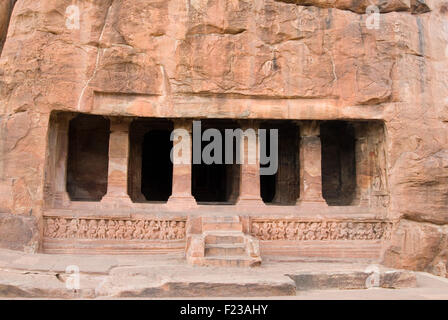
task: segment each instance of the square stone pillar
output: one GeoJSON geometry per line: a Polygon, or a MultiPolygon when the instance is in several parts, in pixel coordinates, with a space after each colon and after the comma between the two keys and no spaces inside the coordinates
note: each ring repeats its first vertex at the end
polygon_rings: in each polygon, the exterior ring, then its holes
{"type": "Polygon", "coordinates": [[[184,154],[179,155],[183,158],[187,159],[186,163],[173,163],[173,171],[172,194],[168,200],[167,206],[183,208],[188,207],[193,207],[197,205],[195,198],[191,195],[192,185],[192,121],[183,119],[173,119],[174,130],[179,130],[179,134],[187,140],[183,141],[183,138],[176,138],[173,142],[173,147],[182,142],[182,151],[188,152],[185,156],[184,154]]]}
{"type": "Polygon", "coordinates": [[[320,125],[318,121],[302,121],[299,123],[300,127],[300,184],[300,196],[296,204],[315,204],[325,206],[327,206],[326,202],[322,195],[322,169],[320,129],[320,125]]]}
{"type": "Polygon", "coordinates": [[[129,153],[129,127],[132,119],[128,118],[123,118],[111,117],[110,120],[109,156],[107,193],[102,199],[101,203],[131,204],[132,202],[128,194],[128,175],[129,153]]]}
{"type": "Polygon", "coordinates": [[[369,147],[367,131],[368,123],[354,123],[355,135],[355,148],[356,170],[356,195],[353,204],[361,206],[370,206],[370,188],[372,180],[372,169],[370,152],[372,151],[369,147]]]}
{"type": "Polygon", "coordinates": [[[237,200],[237,205],[247,205],[256,206],[265,205],[261,198],[260,185],[260,168],[259,157],[260,153],[259,138],[259,123],[254,120],[248,120],[246,121],[241,121],[240,124],[243,131],[240,147],[240,154],[244,159],[240,165],[240,179],[239,196],[237,200]],[[255,141],[251,145],[245,138],[245,131],[252,129],[255,133],[255,141]],[[254,161],[249,161],[252,156],[254,161]]]}
{"type": "Polygon", "coordinates": [[[66,207],[70,206],[71,201],[67,191],[67,166],[69,142],[69,130],[70,122],[74,117],[74,115],[70,113],[61,113],[57,115],[56,126],[57,126],[56,133],[56,140],[53,146],[49,146],[50,154],[53,153],[53,164],[52,162],[54,172],[53,191],[53,207],[66,207]]]}

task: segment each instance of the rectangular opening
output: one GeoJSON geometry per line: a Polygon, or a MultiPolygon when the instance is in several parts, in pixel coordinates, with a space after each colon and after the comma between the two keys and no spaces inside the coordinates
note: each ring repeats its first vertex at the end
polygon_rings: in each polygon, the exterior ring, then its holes
{"type": "Polygon", "coordinates": [[[224,120],[203,120],[201,123],[201,138],[205,132],[210,129],[219,131],[222,140],[219,144],[211,135],[209,141],[202,141],[201,146],[201,164],[192,164],[192,194],[198,203],[205,204],[234,204],[239,194],[239,187],[240,165],[236,163],[236,148],[238,147],[234,140],[233,147],[233,164],[225,164],[226,154],[225,141],[225,129],[235,129],[239,127],[235,122],[224,120]],[[209,165],[205,159],[208,153],[212,159],[218,159],[209,165]],[[213,144],[217,148],[212,148],[213,144]],[[217,150],[218,154],[214,154],[217,150]]]}
{"type": "Polygon", "coordinates": [[[173,165],[170,158],[170,154],[173,144],[170,138],[173,126],[170,120],[157,120],[139,119],[131,122],[130,133],[130,151],[128,177],[128,194],[133,202],[166,202],[172,193],[172,183],[173,165]]]}
{"type": "Polygon", "coordinates": [[[326,121],[321,124],[320,131],[322,146],[322,192],[327,204],[331,206],[346,206],[351,205],[374,206],[387,206],[388,196],[386,167],[385,146],[384,125],[379,121],[326,121]]]}
{"type": "Polygon", "coordinates": [[[109,120],[101,116],[80,114],[70,121],[68,139],[67,176],[66,187],[68,195],[72,201],[100,201],[107,192],[108,172],[108,160],[110,125],[109,120]]]}
{"type": "MultiPolygon", "coordinates": [[[[266,129],[266,155],[272,158],[272,152],[278,152],[278,167],[276,173],[271,175],[260,175],[260,188],[262,200],[267,204],[282,205],[295,205],[300,193],[300,185],[299,180],[300,176],[299,157],[299,127],[294,123],[287,121],[269,121],[261,124],[260,129],[266,129]],[[271,143],[271,136],[268,131],[274,129],[278,129],[278,146],[276,151],[271,143]]],[[[260,167],[267,167],[269,164],[260,164],[260,167]]],[[[260,140],[260,144],[264,142],[260,140]]]]}
{"type": "Polygon", "coordinates": [[[322,193],[328,205],[342,206],[352,204],[355,198],[356,184],[356,170],[355,147],[355,137],[353,125],[344,121],[329,121],[321,124],[320,132],[322,147],[322,193]]]}

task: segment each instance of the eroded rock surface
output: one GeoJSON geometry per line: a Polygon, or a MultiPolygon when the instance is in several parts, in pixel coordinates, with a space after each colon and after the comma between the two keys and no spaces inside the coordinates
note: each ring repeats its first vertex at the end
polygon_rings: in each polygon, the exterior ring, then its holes
{"type": "Polygon", "coordinates": [[[275,0],[288,3],[294,3],[298,5],[311,6],[315,6],[323,8],[336,8],[342,10],[348,10],[359,13],[366,13],[369,7],[376,6],[379,12],[386,13],[395,11],[399,12],[404,11],[414,13],[424,13],[430,11],[430,9],[424,0],[360,0],[356,1],[350,0],[275,0]]]}
{"type": "Polygon", "coordinates": [[[384,263],[389,266],[430,272],[439,276],[448,277],[447,269],[448,245],[448,230],[447,226],[441,226],[428,223],[423,223],[415,222],[403,219],[399,224],[397,230],[393,235],[390,247],[386,250],[384,258],[384,263]]]}
{"type": "Polygon", "coordinates": [[[390,269],[378,267],[372,272],[367,264],[302,262],[287,263],[283,262],[268,262],[263,267],[250,269],[232,269],[216,267],[201,267],[188,265],[186,261],[175,255],[147,255],[143,256],[123,255],[99,255],[91,256],[67,254],[60,255],[28,254],[6,250],[0,250],[0,298],[76,298],[81,299],[130,298],[197,297],[279,297],[300,295],[309,290],[348,289],[365,289],[373,287],[384,288],[416,288],[417,274],[411,271],[390,269]],[[73,288],[73,269],[67,269],[67,266],[76,267],[79,272],[79,288],[73,288]]]}
{"type": "Polygon", "coordinates": [[[36,217],[32,216],[12,215],[8,213],[0,213],[0,248],[4,248],[14,250],[19,250],[29,252],[36,252],[38,248],[38,229],[36,217]]]}

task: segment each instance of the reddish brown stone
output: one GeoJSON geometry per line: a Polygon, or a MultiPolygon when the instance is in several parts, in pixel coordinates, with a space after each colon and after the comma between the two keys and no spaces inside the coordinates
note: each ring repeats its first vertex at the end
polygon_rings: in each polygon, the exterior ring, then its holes
{"type": "Polygon", "coordinates": [[[398,225],[384,254],[383,263],[388,266],[398,268],[403,268],[413,270],[429,271],[440,276],[447,277],[447,268],[448,262],[447,257],[448,235],[448,230],[446,226],[440,226],[428,223],[420,223],[407,220],[402,220],[398,225]]]}
{"type": "MultiPolygon", "coordinates": [[[[146,252],[161,250],[181,250],[191,236],[202,237],[195,249],[210,253],[240,251],[240,245],[206,248],[207,240],[203,234],[210,231],[242,232],[247,255],[259,263],[258,240],[262,255],[286,255],[300,257],[367,258],[379,261],[383,251],[385,264],[403,268],[427,270],[440,275],[446,274],[446,227],[448,223],[447,86],[447,1],[395,0],[381,2],[379,28],[367,28],[369,0],[269,0],[263,1],[225,0],[79,1],[79,27],[67,28],[69,1],[31,0],[11,1],[0,3],[0,46],[4,44],[0,59],[0,208],[13,226],[0,234],[0,240],[17,249],[27,248],[37,232],[20,219],[29,214],[51,234],[70,237],[38,237],[43,249],[53,252],[86,248],[89,253],[105,250],[124,252],[129,248],[146,252]],[[239,175],[230,176],[239,187],[229,192],[232,202],[224,206],[214,204],[197,204],[192,194],[192,166],[185,164],[173,166],[172,193],[168,203],[148,203],[141,193],[141,175],[129,172],[143,167],[136,159],[142,152],[130,146],[142,143],[142,137],[130,142],[128,124],[137,118],[163,119],[178,128],[190,129],[193,119],[228,119],[245,128],[257,128],[264,121],[280,121],[301,126],[300,149],[292,139],[283,168],[274,184],[284,191],[293,183],[301,186],[298,205],[290,203],[291,194],[275,197],[272,204],[264,205],[260,192],[259,165],[242,164],[239,175]],[[80,201],[67,195],[68,171],[69,118],[81,113],[86,116],[101,115],[111,119],[107,164],[91,164],[92,180],[100,181],[100,172],[108,166],[107,192],[102,201],[80,201]],[[352,156],[322,157],[322,141],[318,128],[325,121],[343,121],[353,126],[354,140],[351,152],[356,162],[346,166],[340,164],[352,156]],[[203,228],[210,216],[239,218],[237,224],[213,223],[203,228]],[[327,204],[324,193],[351,192],[344,200],[327,204]],[[322,163],[339,172],[327,174],[332,187],[323,186],[322,163]],[[186,222],[185,239],[171,240],[174,230],[183,229],[179,222],[186,222]],[[78,238],[77,221],[92,221],[91,226],[81,226],[80,236],[90,231],[88,238],[78,238]],[[300,164],[295,162],[296,151],[300,151],[300,164]],[[45,222],[54,218],[57,222],[49,227],[45,222]],[[166,222],[150,226],[150,220],[166,222]],[[353,185],[343,182],[352,177],[353,185]],[[267,223],[259,228],[257,221],[267,223]]],[[[94,153],[99,143],[93,135],[89,152],[94,153]]]]}
{"type": "Polygon", "coordinates": [[[13,250],[18,250],[30,252],[36,252],[38,248],[39,230],[38,232],[37,220],[35,217],[31,216],[13,215],[5,213],[0,213],[0,247],[13,250]]]}

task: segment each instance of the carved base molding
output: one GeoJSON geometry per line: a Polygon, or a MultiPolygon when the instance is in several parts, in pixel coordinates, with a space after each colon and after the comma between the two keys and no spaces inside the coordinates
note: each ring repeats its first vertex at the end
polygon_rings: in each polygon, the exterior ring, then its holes
{"type": "MultiPolygon", "coordinates": [[[[158,216],[114,217],[80,216],[76,217],[63,213],[59,215],[50,215],[44,216],[44,224],[43,253],[112,254],[163,254],[168,253],[181,254],[185,252],[187,220],[193,218],[184,216],[172,216],[164,217],[158,216]]],[[[250,234],[261,241],[260,246],[261,254],[265,256],[348,258],[359,258],[378,259],[384,241],[390,239],[395,222],[388,220],[354,218],[356,219],[330,218],[314,219],[310,217],[279,217],[245,216],[243,224],[243,233],[250,234]]]]}
{"type": "Polygon", "coordinates": [[[333,240],[390,240],[393,222],[373,220],[365,221],[343,220],[309,220],[305,221],[297,219],[251,219],[251,234],[255,237],[261,240],[303,240],[301,241],[312,240],[316,241],[333,240]]]}
{"type": "Polygon", "coordinates": [[[51,239],[75,239],[120,240],[142,240],[165,241],[184,240],[186,232],[186,221],[178,219],[174,220],[144,219],[123,219],[79,218],[51,217],[44,217],[44,237],[51,239]]]}

